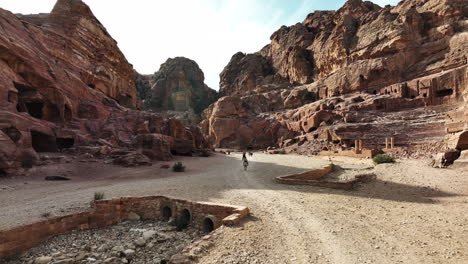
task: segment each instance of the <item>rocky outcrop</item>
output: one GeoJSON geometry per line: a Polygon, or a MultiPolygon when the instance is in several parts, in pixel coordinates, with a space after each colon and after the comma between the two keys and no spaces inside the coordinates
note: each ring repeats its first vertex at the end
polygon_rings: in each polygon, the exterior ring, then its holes
{"type": "Polygon", "coordinates": [[[150,97],[152,82],[153,75],[152,74],[146,75],[141,74],[136,71],[134,71],[135,82],[137,91],[138,98],[142,101],[143,101],[150,97]]]}
{"type": "Polygon", "coordinates": [[[204,82],[204,74],[195,61],[182,57],[171,58],[161,65],[160,70],[152,76],[137,76],[137,87],[141,87],[140,97],[142,98],[143,104],[145,109],[152,110],[158,112],[168,112],[190,113],[193,115],[198,115],[212,103],[217,99],[217,92],[207,86],[204,82]]]}
{"type": "Polygon", "coordinates": [[[139,106],[135,86],[134,71],[102,24],[95,18],[88,6],[79,0],[58,0],[50,14],[30,15],[15,15],[0,8],[0,175],[17,172],[20,167],[29,167],[38,160],[37,152],[56,152],[82,144],[99,144],[99,139],[105,139],[116,147],[137,148],[134,136],[140,134],[161,134],[184,141],[183,149],[199,147],[203,142],[199,133],[187,128],[179,121],[166,119],[161,116],[136,110],[139,106]]]}
{"type": "MultiPolygon", "coordinates": [[[[406,0],[394,7],[381,7],[372,3],[359,0],[349,0],[338,11],[317,11],[308,15],[303,22],[289,27],[283,26],[271,36],[271,43],[255,54],[236,53],[220,75],[220,93],[227,96],[236,95],[247,114],[242,117],[231,118],[230,125],[240,121],[244,123],[261,118],[277,122],[289,132],[270,140],[271,146],[282,147],[290,151],[310,154],[325,149],[353,148],[355,139],[362,139],[366,148],[383,148],[386,137],[394,137],[399,147],[410,148],[418,146],[407,155],[424,156],[447,149],[445,136],[449,133],[458,133],[468,129],[467,107],[468,94],[468,7],[464,0],[406,0]]],[[[236,136],[224,137],[223,131],[216,132],[211,121],[216,118],[209,110],[201,130],[214,139],[218,133],[225,139],[225,145],[235,141],[236,136]]],[[[220,141],[215,141],[216,146],[220,146],[220,141]]],[[[258,134],[253,134],[252,142],[258,134]]]]}
{"type": "Polygon", "coordinates": [[[276,120],[265,116],[260,116],[254,117],[249,109],[244,106],[241,98],[233,96],[227,96],[220,99],[209,107],[204,113],[205,119],[200,124],[201,130],[207,137],[209,141],[214,147],[251,148],[261,148],[276,144],[282,140],[291,137],[292,132],[288,131],[286,127],[276,120]]]}
{"type": "Polygon", "coordinates": [[[466,64],[467,36],[466,16],[468,12],[465,1],[461,0],[436,1],[432,0],[411,0],[403,1],[396,7],[387,6],[382,8],[372,3],[359,0],[349,0],[343,7],[336,11],[318,11],[311,14],[301,23],[289,27],[283,26],[271,36],[271,43],[255,54],[244,55],[239,53],[234,56],[221,74],[220,91],[223,95],[244,94],[266,83],[281,83],[277,81],[269,81],[274,75],[276,79],[287,79],[292,85],[316,83],[314,89],[321,98],[329,97],[356,91],[371,90],[460,66],[466,64]]]}

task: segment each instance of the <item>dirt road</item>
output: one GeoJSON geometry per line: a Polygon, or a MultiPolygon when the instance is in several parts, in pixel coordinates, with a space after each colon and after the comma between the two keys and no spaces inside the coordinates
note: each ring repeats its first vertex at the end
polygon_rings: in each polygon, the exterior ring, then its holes
{"type": "MultiPolygon", "coordinates": [[[[159,168],[162,162],[149,167],[127,169],[104,164],[74,163],[39,169],[30,177],[0,180],[0,230],[39,219],[41,214],[47,212],[57,215],[88,206],[94,192],[103,192],[109,197],[132,195],[168,195],[195,200],[227,203],[249,206],[253,216],[241,226],[226,229],[200,263],[420,263],[468,263],[468,171],[430,168],[422,161],[403,161],[390,165],[378,165],[374,171],[377,176],[375,181],[364,184],[354,191],[344,191],[302,186],[290,186],[275,184],[274,177],[323,166],[326,160],[297,156],[255,154],[247,171],[243,170],[239,155],[218,155],[208,158],[179,158],[187,167],[187,172],[179,174],[159,168]],[[42,177],[52,173],[69,176],[73,180],[66,182],[44,182],[42,177]]],[[[356,166],[369,167],[369,161],[344,160],[356,166]]]]}

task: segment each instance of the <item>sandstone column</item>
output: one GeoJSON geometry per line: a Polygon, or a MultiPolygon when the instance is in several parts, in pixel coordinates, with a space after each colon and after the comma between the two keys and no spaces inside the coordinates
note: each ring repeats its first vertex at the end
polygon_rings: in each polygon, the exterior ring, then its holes
{"type": "Polygon", "coordinates": [[[389,141],[387,137],[385,139],[385,149],[388,149],[389,145],[389,141]]]}
{"type": "Polygon", "coordinates": [[[391,149],[395,148],[394,147],[394,137],[391,137],[391,149]]]}

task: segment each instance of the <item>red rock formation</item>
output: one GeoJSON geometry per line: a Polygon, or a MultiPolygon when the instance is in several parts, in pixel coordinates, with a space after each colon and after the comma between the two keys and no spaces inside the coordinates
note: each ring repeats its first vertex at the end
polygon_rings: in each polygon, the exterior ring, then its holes
{"type": "Polygon", "coordinates": [[[133,139],[137,133],[159,133],[183,141],[183,149],[199,147],[203,142],[199,135],[186,128],[178,121],[165,119],[153,114],[131,110],[139,107],[135,86],[133,69],[118,48],[116,43],[86,5],[81,0],[59,0],[50,14],[18,16],[0,8],[0,174],[16,172],[19,167],[34,163],[37,159],[37,152],[55,151],[70,147],[76,144],[97,142],[97,138],[105,138],[113,144],[128,147],[137,147],[133,139]]]}
{"type": "Polygon", "coordinates": [[[221,92],[225,95],[236,93],[245,93],[258,87],[263,79],[278,75],[295,84],[317,83],[314,89],[322,98],[359,90],[369,90],[409,80],[436,72],[457,67],[466,64],[467,36],[462,33],[467,30],[465,21],[467,14],[466,1],[460,0],[437,1],[433,0],[420,1],[412,0],[403,1],[398,6],[382,8],[372,3],[359,0],[350,0],[343,7],[336,11],[318,11],[311,14],[301,23],[288,27],[284,26],[271,36],[271,43],[256,54],[248,55],[236,54],[221,75],[221,92]],[[250,64],[238,62],[250,57],[256,58],[249,60],[250,64]],[[253,70],[252,63],[259,69],[265,68],[268,70],[253,70]],[[250,80],[243,83],[236,80],[250,80]]]}
{"type": "MultiPolygon", "coordinates": [[[[283,26],[271,36],[271,43],[255,54],[235,54],[220,76],[220,94],[240,96],[240,104],[247,110],[248,116],[230,119],[231,125],[242,119],[245,124],[251,119],[266,118],[277,121],[289,130],[287,141],[279,146],[291,146],[291,151],[310,152],[331,144],[337,147],[352,146],[357,138],[363,139],[368,146],[382,147],[385,137],[395,137],[399,146],[432,146],[427,153],[437,151],[436,142],[441,142],[446,134],[459,132],[467,129],[468,75],[467,65],[468,49],[468,6],[464,0],[405,0],[395,7],[387,6],[382,8],[372,3],[359,0],[350,0],[338,11],[318,11],[311,14],[301,23],[289,27],[283,26]]],[[[217,138],[216,130],[211,123],[205,120],[203,125],[212,138],[217,138]]],[[[215,117],[207,111],[207,120],[211,120],[215,117]]],[[[269,142],[279,142],[281,138],[273,138],[269,142]]],[[[233,141],[237,136],[229,136],[233,141]]],[[[255,141],[256,133],[251,140],[255,141]]]]}
{"type": "Polygon", "coordinates": [[[218,98],[216,91],[208,87],[204,82],[204,74],[196,62],[184,57],[177,57],[175,58],[169,58],[166,62],[162,64],[158,72],[152,75],[146,76],[137,74],[137,88],[139,92],[139,96],[142,100],[144,109],[166,114],[168,116],[182,120],[188,125],[195,125],[200,122],[200,113],[218,98]]]}
{"type": "Polygon", "coordinates": [[[220,99],[209,107],[204,113],[206,119],[201,122],[200,126],[203,133],[208,136],[208,139],[214,147],[228,147],[241,148],[248,147],[259,148],[277,144],[280,140],[291,137],[291,133],[275,119],[267,118],[263,116],[253,117],[250,111],[243,106],[241,98],[227,96],[220,99]]]}

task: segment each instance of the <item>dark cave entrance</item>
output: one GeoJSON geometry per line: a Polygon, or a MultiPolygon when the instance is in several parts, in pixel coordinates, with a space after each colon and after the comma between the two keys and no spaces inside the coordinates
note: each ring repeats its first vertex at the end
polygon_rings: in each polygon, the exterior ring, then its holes
{"type": "Polygon", "coordinates": [[[442,89],[444,90],[440,90],[436,91],[436,96],[438,97],[442,97],[449,96],[453,94],[453,89],[442,89]]]}
{"type": "Polygon", "coordinates": [[[56,141],[57,148],[60,150],[72,148],[74,145],[75,139],[73,138],[57,138],[56,141]]]}
{"type": "Polygon", "coordinates": [[[27,112],[33,117],[38,119],[42,119],[43,115],[43,108],[44,104],[41,102],[28,102],[30,103],[26,103],[27,112]]]}
{"type": "Polygon", "coordinates": [[[64,117],[65,121],[71,121],[72,119],[72,113],[71,108],[67,105],[65,105],[64,110],[64,117]]]}
{"type": "Polygon", "coordinates": [[[33,149],[37,152],[57,152],[57,147],[55,137],[51,136],[35,131],[31,131],[31,138],[33,149]]]}
{"type": "Polygon", "coordinates": [[[467,150],[468,148],[468,132],[465,132],[460,135],[456,148],[460,150],[467,150]]]}

